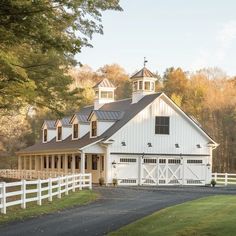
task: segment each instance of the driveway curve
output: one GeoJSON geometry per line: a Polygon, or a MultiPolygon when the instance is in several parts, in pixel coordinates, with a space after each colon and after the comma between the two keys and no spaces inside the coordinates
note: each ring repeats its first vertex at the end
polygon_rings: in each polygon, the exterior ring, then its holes
{"type": "Polygon", "coordinates": [[[77,207],[59,212],[30,219],[18,222],[14,222],[4,226],[0,227],[0,236],[20,236],[18,235],[26,236],[35,236],[39,235],[48,236],[59,236],[69,235],[84,236],[105,235],[109,232],[117,229],[138,219],[163,208],[199,198],[215,194],[236,194],[236,188],[222,188],[192,187],[157,187],[105,188],[97,188],[99,187],[93,189],[101,194],[101,199],[88,205],[77,207]]]}

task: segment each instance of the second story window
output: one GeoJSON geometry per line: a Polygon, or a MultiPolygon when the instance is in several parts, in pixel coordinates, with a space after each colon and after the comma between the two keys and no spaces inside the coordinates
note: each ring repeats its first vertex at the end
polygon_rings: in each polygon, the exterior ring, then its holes
{"type": "Polygon", "coordinates": [[[110,99],[114,98],[113,97],[113,92],[111,91],[101,91],[101,98],[110,99]]]}
{"type": "Polygon", "coordinates": [[[146,91],[150,91],[151,86],[150,88],[150,82],[149,81],[145,81],[144,86],[146,91]]]}
{"type": "Polygon", "coordinates": [[[92,121],[91,124],[91,135],[92,137],[96,137],[97,135],[97,121],[92,121]]]}
{"type": "Polygon", "coordinates": [[[155,134],[169,134],[170,132],[170,117],[162,116],[156,116],[155,123],[155,134]]]}
{"type": "Polygon", "coordinates": [[[73,124],[73,139],[77,139],[78,137],[78,124],[73,124]]]}
{"type": "Polygon", "coordinates": [[[47,129],[44,129],[43,132],[43,142],[47,142],[47,129]]]}
{"type": "Polygon", "coordinates": [[[62,127],[60,126],[58,127],[57,128],[57,140],[60,141],[62,140],[62,127]]]}

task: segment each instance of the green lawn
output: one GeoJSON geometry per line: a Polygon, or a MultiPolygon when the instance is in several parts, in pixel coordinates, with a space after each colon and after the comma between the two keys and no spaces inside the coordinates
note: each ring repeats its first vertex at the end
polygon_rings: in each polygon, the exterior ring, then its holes
{"type": "Polygon", "coordinates": [[[21,209],[20,206],[16,206],[10,207],[7,208],[7,213],[6,215],[0,214],[0,224],[3,224],[11,221],[20,220],[27,218],[34,217],[40,215],[54,212],[62,210],[66,208],[71,208],[75,206],[87,204],[92,201],[96,200],[99,197],[98,194],[90,190],[82,190],[84,191],[70,192],[68,196],[62,196],[61,200],[55,197],[54,197],[52,202],[46,201],[48,200],[43,200],[42,204],[43,205],[39,206],[34,202],[30,203],[27,203],[27,208],[25,209],[21,209]]]}
{"type": "Polygon", "coordinates": [[[148,236],[152,235],[159,236],[236,236],[236,196],[226,196],[218,195],[197,200],[178,205],[164,209],[144,218],[122,228],[115,232],[108,234],[111,236],[148,236]]]}

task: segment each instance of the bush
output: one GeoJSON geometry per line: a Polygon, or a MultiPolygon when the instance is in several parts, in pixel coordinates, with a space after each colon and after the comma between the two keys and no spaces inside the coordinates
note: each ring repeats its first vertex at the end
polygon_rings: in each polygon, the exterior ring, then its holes
{"type": "Polygon", "coordinates": [[[117,186],[118,185],[118,181],[115,177],[112,181],[113,186],[117,186]]]}
{"type": "Polygon", "coordinates": [[[214,187],[215,187],[216,183],[216,182],[213,178],[211,181],[211,186],[214,187]]]}
{"type": "Polygon", "coordinates": [[[103,177],[100,177],[99,180],[99,185],[102,186],[104,185],[105,181],[103,177]]]}

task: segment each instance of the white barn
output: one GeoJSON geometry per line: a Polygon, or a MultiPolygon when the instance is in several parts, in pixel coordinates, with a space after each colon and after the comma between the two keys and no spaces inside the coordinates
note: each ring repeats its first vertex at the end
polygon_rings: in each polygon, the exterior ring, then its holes
{"type": "Polygon", "coordinates": [[[103,177],[106,184],[111,184],[113,179],[117,179],[119,185],[202,185],[209,184],[211,180],[212,164],[212,152],[218,145],[201,127],[197,122],[185,113],[167,96],[163,93],[155,93],[155,86],[156,77],[145,67],[130,78],[133,84],[132,98],[116,101],[114,100],[115,86],[105,78],[94,87],[96,95],[94,106],[85,107],[71,117],[66,117],[61,120],[53,121],[45,121],[42,127],[42,141],[32,146],[18,152],[18,169],[31,169],[45,171],[54,171],[92,173],[93,182],[98,184],[99,178],[103,177]]]}

